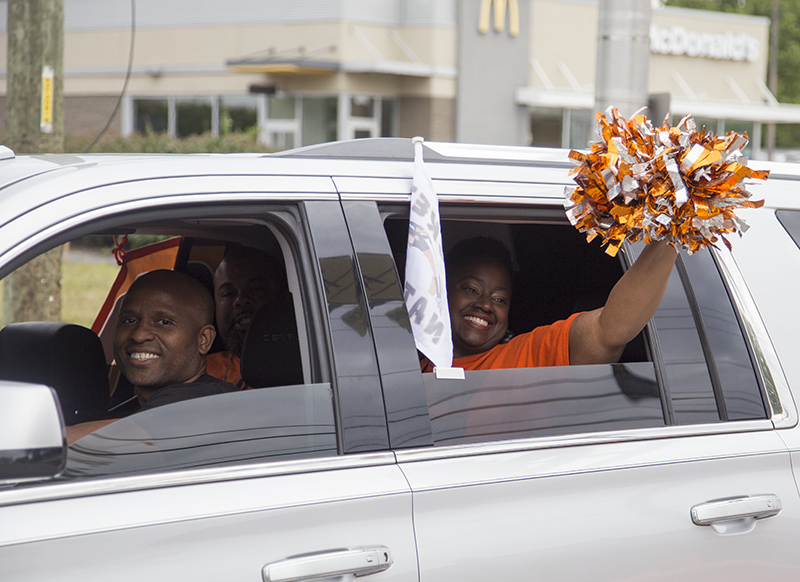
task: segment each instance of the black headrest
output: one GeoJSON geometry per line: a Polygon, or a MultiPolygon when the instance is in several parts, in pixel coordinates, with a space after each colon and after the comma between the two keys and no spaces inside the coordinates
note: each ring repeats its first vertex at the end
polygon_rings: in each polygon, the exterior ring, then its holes
{"type": "Polygon", "coordinates": [[[241,361],[241,371],[243,380],[249,387],[256,388],[290,385],[303,383],[302,363],[293,302],[290,293],[286,299],[269,303],[260,308],[251,321],[245,340],[241,361]]]}
{"type": "Polygon", "coordinates": [[[53,387],[58,394],[67,425],[100,418],[107,412],[109,399],[108,369],[100,339],[93,331],[79,325],[56,322],[24,322],[11,324],[0,330],[0,378],[19,381],[44,384],[53,387]]]}

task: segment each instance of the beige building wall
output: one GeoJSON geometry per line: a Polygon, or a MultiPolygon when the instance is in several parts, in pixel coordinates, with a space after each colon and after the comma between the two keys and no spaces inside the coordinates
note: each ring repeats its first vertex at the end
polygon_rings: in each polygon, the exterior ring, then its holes
{"type": "MultiPolygon", "coordinates": [[[[335,95],[366,95],[397,99],[396,129],[402,136],[425,135],[430,139],[453,140],[457,31],[440,27],[393,27],[340,21],[320,23],[269,23],[190,27],[141,28],[136,31],[132,73],[127,86],[127,95],[136,98],[148,98],[247,95],[251,85],[272,85],[285,94],[314,96],[335,95]],[[277,74],[236,71],[226,64],[232,60],[271,56],[339,63],[339,71],[320,74],[277,74]]],[[[93,134],[104,126],[124,85],[130,50],[130,29],[68,31],[65,35],[65,131],[69,134],[93,134]]],[[[120,134],[120,113],[109,129],[110,134],[120,134]]],[[[0,35],[0,59],[5,59],[5,35],[0,35]]],[[[5,94],[5,78],[0,80],[0,93],[5,94]]]]}
{"type": "Polygon", "coordinates": [[[742,102],[746,99],[755,102],[763,101],[763,95],[759,86],[759,81],[763,83],[766,78],[768,64],[769,22],[766,18],[744,18],[731,15],[674,9],[653,11],[653,24],[663,30],[679,27],[689,33],[713,35],[712,41],[720,41],[723,35],[745,35],[758,43],[758,57],[752,61],[748,60],[719,59],[710,57],[651,53],[649,83],[651,92],[670,92],[673,96],[694,99],[729,100],[742,102]]]}
{"type": "MultiPolygon", "coordinates": [[[[268,24],[140,30],[136,33],[133,72],[128,91],[133,94],[229,94],[246,92],[251,83],[278,83],[290,90],[329,92],[366,92],[398,96],[433,91],[432,97],[454,97],[455,86],[446,74],[440,82],[420,84],[421,75],[378,74],[375,79],[361,79],[367,75],[375,75],[382,65],[426,67],[436,79],[436,68],[453,71],[456,65],[456,31],[442,28],[389,27],[341,22],[330,23],[268,24]],[[232,72],[226,65],[226,61],[251,57],[272,57],[305,58],[342,64],[343,72],[317,75],[259,74],[232,72]],[[346,72],[349,68],[366,72],[346,72]]],[[[130,32],[122,30],[67,32],[65,39],[65,92],[69,94],[116,93],[124,76],[129,56],[130,32]]]]}
{"type": "MultiPolygon", "coordinates": [[[[649,57],[649,93],[669,92],[674,98],[724,100],[740,103],[764,101],[759,84],[766,79],[768,51],[769,19],[706,11],[663,8],[652,10],[652,25],[665,32],[677,27],[691,35],[710,35],[718,42],[722,36],[744,35],[756,41],[759,47],[758,57],[752,61],[714,58],[681,54],[660,54],[651,50],[649,57]]],[[[531,28],[531,68],[529,72],[529,86],[533,88],[593,92],[596,80],[597,36],[599,4],[591,0],[532,0],[530,24],[531,28]]]]}
{"type": "Polygon", "coordinates": [[[598,13],[598,5],[596,1],[574,0],[532,0],[529,25],[531,29],[530,44],[531,63],[528,76],[530,86],[540,88],[558,88],[576,90],[576,84],[586,91],[594,91],[597,45],[598,13]]]}

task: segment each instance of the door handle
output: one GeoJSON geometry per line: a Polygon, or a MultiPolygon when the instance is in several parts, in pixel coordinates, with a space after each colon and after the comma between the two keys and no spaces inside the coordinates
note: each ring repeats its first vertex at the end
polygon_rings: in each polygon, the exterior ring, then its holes
{"type": "Polygon", "coordinates": [[[691,508],[691,517],[694,524],[702,526],[710,526],[718,533],[742,533],[752,530],[755,526],[755,520],[772,517],[779,514],[782,509],[782,505],[779,497],[772,494],[734,497],[715,500],[696,505],[691,508]]]}
{"type": "Polygon", "coordinates": [[[373,546],[375,547],[338,549],[294,556],[264,565],[262,572],[264,582],[291,582],[341,576],[357,577],[370,575],[387,570],[393,563],[389,549],[383,546],[373,546]]]}

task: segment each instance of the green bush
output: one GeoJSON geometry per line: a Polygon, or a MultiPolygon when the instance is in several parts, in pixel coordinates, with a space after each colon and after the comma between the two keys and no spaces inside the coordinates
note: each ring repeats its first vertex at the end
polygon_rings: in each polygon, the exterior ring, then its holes
{"type": "MultiPolygon", "coordinates": [[[[252,130],[231,132],[224,135],[214,136],[209,133],[178,138],[169,137],[166,133],[147,132],[143,134],[135,134],[128,137],[113,136],[104,138],[92,147],[91,153],[248,153],[270,153],[276,150],[258,143],[256,131],[252,130]]],[[[79,136],[65,136],[64,153],[83,153],[95,137],[79,136]]]]}
{"type": "MultiPolygon", "coordinates": [[[[73,242],[78,247],[98,251],[106,254],[110,253],[115,246],[113,235],[88,235],[73,242]]],[[[142,235],[132,234],[128,236],[124,249],[128,251],[159,242],[170,238],[169,236],[153,235],[142,235]]],[[[123,241],[122,236],[118,235],[118,240],[123,241]]]]}

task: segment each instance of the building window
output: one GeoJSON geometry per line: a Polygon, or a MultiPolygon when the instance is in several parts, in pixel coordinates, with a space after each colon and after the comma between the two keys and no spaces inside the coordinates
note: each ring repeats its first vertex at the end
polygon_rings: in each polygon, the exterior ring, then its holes
{"type": "Polygon", "coordinates": [[[268,118],[271,120],[294,120],[296,117],[296,97],[278,96],[270,96],[268,103],[268,118]]]}
{"type": "Polygon", "coordinates": [[[290,96],[281,96],[273,95],[268,98],[266,128],[266,144],[279,150],[291,149],[300,145],[300,132],[302,117],[301,105],[303,99],[290,96]]]}
{"type": "Polygon", "coordinates": [[[563,109],[533,107],[530,111],[530,120],[531,136],[530,145],[537,147],[554,147],[558,148],[562,147],[562,121],[563,109]]]}
{"type": "Polygon", "coordinates": [[[167,99],[136,99],[134,102],[134,131],[143,134],[150,132],[157,133],[167,132],[169,124],[169,108],[167,99]]]}
{"type": "Polygon", "coordinates": [[[397,135],[396,124],[396,101],[391,99],[381,99],[381,137],[393,137],[397,135]]]}
{"type": "Polygon", "coordinates": [[[235,132],[245,131],[258,126],[257,99],[252,96],[230,96],[220,98],[220,132],[224,134],[234,131],[235,132]]]}
{"type": "Polygon", "coordinates": [[[372,119],[375,115],[375,100],[376,99],[362,96],[355,96],[351,98],[351,106],[350,113],[352,117],[359,118],[365,118],[372,119]]]}
{"type": "Polygon", "coordinates": [[[123,135],[129,135],[134,132],[143,133],[150,131],[157,133],[167,133],[171,136],[183,137],[208,133],[216,135],[237,131],[242,131],[259,126],[258,105],[259,97],[250,95],[235,96],[183,98],[132,98],[126,106],[128,117],[123,116],[123,135]]]}
{"type": "Polygon", "coordinates": [[[199,98],[197,99],[178,99],[176,105],[177,122],[176,127],[178,137],[186,137],[192,135],[199,135],[211,132],[212,128],[212,101],[208,98],[199,98]]]}
{"type": "Polygon", "coordinates": [[[388,137],[396,135],[396,104],[394,100],[377,97],[343,95],[345,96],[273,96],[269,98],[265,135],[267,145],[280,149],[318,144],[343,139],[355,139],[381,136],[388,137]]]}
{"type": "Polygon", "coordinates": [[[596,122],[592,111],[587,109],[565,109],[538,107],[531,107],[530,112],[530,146],[545,147],[587,149],[589,144],[594,138],[596,122]]]}
{"type": "Polygon", "coordinates": [[[338,125],[337,121],[338,109],[338,97],[305,97],[302,103],[302,146],[335,141],[337,138],[338,125]]]}
{"type": "Polygon", "coordinates": [[[288,149],[345,139],[396,136],[397,106],[396,100],[365,96],[240,95],[234,96],[143,98],[128,98],[123,113],[123,135],[151,131],[157,133],[165,132],[174,137],[183,137],[208,133],[215,135],[258,128],[260,142],[277,149],[288,149]]]}
{"type": "Polygon", "coordinates": [[[595,139],[596,120],[591,110],[569,110],[569,142],[562,147],[577,149],[588,149],[590,141],[595,139]]]}

